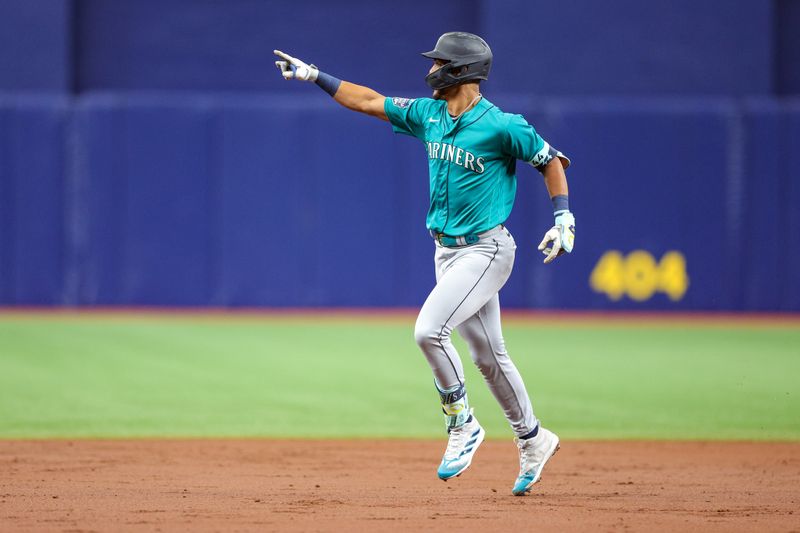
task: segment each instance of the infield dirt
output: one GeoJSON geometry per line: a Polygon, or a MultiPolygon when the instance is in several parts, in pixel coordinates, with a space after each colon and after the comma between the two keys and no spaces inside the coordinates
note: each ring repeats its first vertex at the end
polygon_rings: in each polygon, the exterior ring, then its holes
{"type": "Polygon", "coordinates": [[[362,531],[455,529],[465,531],[800,531],[800,443],[660,442],[564,442],[530,496],[516,498],[509,493],[517,470],[516,448],[512,442],[488,441],[480,449],[471,468],[463,476],[445,483],[436,478],[435,470],[446,441],[341,440],[337,441],[232,439],[188,440],[84,440],[0,441],[0,531],[362,531]]]}

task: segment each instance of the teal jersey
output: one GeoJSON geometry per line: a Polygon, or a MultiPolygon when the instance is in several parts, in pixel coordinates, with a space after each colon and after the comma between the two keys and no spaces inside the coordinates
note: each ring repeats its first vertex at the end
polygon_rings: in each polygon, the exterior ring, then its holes
{"type": "Polygon", "coordinates": [[[531,125],[520,115],[504,113],[484,97],[471,109],[454,121],[448,113],[446,101],[427,98],[410,99],[387,97],[384,103],[385,112],[395,132],[413,136],[425,142],[429,163],[430,205],[427,217],[427,229],[449,235],[458,236],[480,233],[505,222],[512,210],[516,192],[516,160],[522,160],[541,170],[554,156],[561,157],[566,167],[570,161],[543,140],[531,125]]]}

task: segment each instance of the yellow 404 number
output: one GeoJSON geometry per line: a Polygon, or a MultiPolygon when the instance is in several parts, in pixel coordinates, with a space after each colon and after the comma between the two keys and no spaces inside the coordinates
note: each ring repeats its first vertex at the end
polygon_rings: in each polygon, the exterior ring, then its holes
{"type": "Polygon", "coordinates": [[[607,294],[610,299],[616,301],[625,295],[636,301],[646,301],[657,292],[664,292],[672,301],[678,301],[684,297],[689,285],[689,279],[686,270],[686,260],[680,252],[672,251],[666,252],[658,263],[650,252],[642,250],[636,250],[625,256],[617,250],[611,250],[602,255],[592,272],[590,278],[590,286],[594,291],[607,294]]]}

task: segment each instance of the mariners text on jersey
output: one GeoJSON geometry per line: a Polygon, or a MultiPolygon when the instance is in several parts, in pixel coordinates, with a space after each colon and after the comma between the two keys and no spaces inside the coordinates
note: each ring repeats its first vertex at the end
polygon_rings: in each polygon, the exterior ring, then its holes
{"type": "Polygon", "coordinates": [[[448,161],[480,174],[485,171],[484,157],[477,157],[471,152],[460,147],[457,147],[452,144],[426,141],[429,159],[439,159],[448,161]]]}

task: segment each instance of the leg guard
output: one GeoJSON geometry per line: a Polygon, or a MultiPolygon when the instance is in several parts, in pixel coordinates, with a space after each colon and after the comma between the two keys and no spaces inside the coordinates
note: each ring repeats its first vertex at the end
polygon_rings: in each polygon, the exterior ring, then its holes
{"type": "Polygon", "coordinates": [[[445,416],[445,420],[448,431],[453,428],[461,426],[468,420],[470,413],[465,386],[463,384],[447,389],[442,390],[436,382],[436,387],[439,393],[443,412],[445,416]]]}

